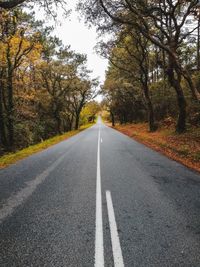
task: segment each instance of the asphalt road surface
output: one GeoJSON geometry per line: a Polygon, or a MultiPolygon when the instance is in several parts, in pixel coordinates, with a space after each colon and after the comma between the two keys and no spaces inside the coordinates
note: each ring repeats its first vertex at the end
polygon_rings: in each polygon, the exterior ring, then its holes
{"type": "Polygon", "coordinates": [[[124,135],[103,125],[100,120],[95,126],[63,142],[0,171],[0,266],[12,266],[27,267],[32,266],[65,267],[114,266],[119,267],[128,266],[133,267],[164,266],[187,266],[196,267],[200,266],[200,175],[136,142],[124,135]]]}

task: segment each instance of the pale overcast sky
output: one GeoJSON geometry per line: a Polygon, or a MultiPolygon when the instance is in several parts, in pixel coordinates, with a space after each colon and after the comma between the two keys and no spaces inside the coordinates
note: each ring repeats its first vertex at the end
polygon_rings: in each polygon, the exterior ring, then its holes
{"type": "MultiPolygon", "coordinates": [[[[80,15],[75,9],[78,0],[72,1],[68,0],[68,9],[72,9],[70,16],[65,19],[61,11],[58,11],[58,19],[60,23],[61,21],[61,26],[56,26],[54,33],[57,36],[63,41],[64,45],[70,45],[72,50],[81,53],[86,54],[88,59],[88,68],[94,72],[90,75],[93,77],[100,77],[101,83],[104,82],[105,76],[105,71],[107,68],[108,64],[107,60],[102,58],[94,52],[94,48],[97,42],[97,35],[95,27],[89,28],[84,24],[84,20],[80,20],[80,15]]],[[[37,12],[36,18],[41,19],[41,12],[37,12]]]]}

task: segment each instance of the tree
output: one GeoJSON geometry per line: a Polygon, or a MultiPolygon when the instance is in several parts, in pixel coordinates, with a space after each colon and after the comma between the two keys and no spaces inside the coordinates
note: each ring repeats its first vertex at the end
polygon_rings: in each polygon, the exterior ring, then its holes
{"type": "Polygon", "coordinates": [[[155,131],[156,129],[153,106],[150,95],[149,84],[150,86],[150,72],[149,67],[150,69],[149,63],[150,59],[149,56],[149,52],[151,48],[147,39],[142,36],[140,32],[136,31],[133,29],[127,29],[117,34],[116,39],[111,42],[102,44],[99,50],[104,52],[100,54],[103,54],[106,58],[107,56],[112,64],[126,74],[127,77],[130,81],[134,79],[139,82],[143,93],[147,108],[148,113],[149,131],[155,131]]]}
{"type": "Polygon", "coordinates": [[[110,113],[111,119],[113,126],[114,126],[116,120],[121,123],[130,123],[134,121],[138,121],[145,120],[146,107],[145,107],[143,95],[140,89],[138,81],[133,78],[129,73],[125,72],[120,68],[116,67],[112,64],[111,64],[106,74],[106,79],[104,84],[102,88],[102,92],[104,96],[104,99],[110,113]]]}
{"type": "Polygon", "coordinates": [[[88,102],[83,109],[81,114],[81,118],[82,122],[83,120],[87,122],[94,122],[97,114],[101,111],[101,108],[99,103],[93,100],[93,101],[88,102]]]}
{"type": "Polygon", "coordinates": [[[50,12],[53,4],[59,5],[59,4],[63,6],[64,5],[66,4],[66,1],[56,0],[36,0],[38,1],[31,0],[33,1],[27,0],[9,0],[5,1],[0,1],[0,8],[7,9],[11,9],[20,5],[24,3],[36,3],[47,9],[49,9],[50,12]]]}
{"type": "Polygon", "coordinates": [[[77,77],[77,79],[73,81],[72,87],[73,87],[70,97],[72,101],[71,101],[75,116],[75,129],[77,130],[79,127],[80,119],[80,115],[82,111],[83,108],[87,102],[92,100],[97,94],[94,89],[98,84],[97,80],[95,79],[91,80],[87,79],[81,80],[81,79],[77,77]]]}
{"type": "Polygon", "coordinates": [[[1,30],[2,42],[0,43],[1,55],[0,53],[1,85],[1,102],[0,115],[1,125],[0,134],[2,137],[2,143],[12,149],[14,142],[14,115],[13,86],[13,82],[14,76],[16,72],[24,62],[26,60],[32,57],[33,60],[38,58],[40,53],[39,35],[38,34],[37,29],[30,28],[31,17],[25,14],[21,10],[17,10],[13,12],[5,13],[4,22],[1,26],[1,30]],[[5,132],[8,132],[8,140],[5,139],[5,132]]]}
{"type": "Polygon", "coordinates": [[[153,44],[163,51],[167,57],[167,65],[163,64],[167,76],[171,85],[175,89],[177,96],[177,101],[179,110],[179,114],[177,122],[177,132],[183,132],[186,128],[186,102],[182,86],[182,79],[186,80],[193,96],[195,99],[200,100],[200,94],[197,88],[195,87],[190,74],[185,67],[181,63],[179,51],[181,45],[187,37],[190,34],[195,31],[196,27],[195,24],[190,31],[185,31],[187,19],[190,16],[198,1],[197,0],[189,1],[167,1],[163,0],[155,1],[138,0],[132,1],[127,0],[123,1],[121,0],[115,1],[99,0],[97,1],[87,0],[79,4],[86,17],[86,20],[98,25],[99,30],[104,31],[116,31],[123,28],[124,25],[135,29],[138,31],[153,44]]]}
{"type": "MultiPolygon", "coordinates": [[[[77,55],[70,51],[68,47],[61,47],[59,52],[54,51],[51,57],[44,58],[44,60],[38,68],[42,82],[43,87],[48,93],[50,97],[50,109],[56,122],[57,133],[63,132],[64,128],[62,124],[65,124],[64,117],[62,122],[62,118],[61,114],[66,115],[71,112],[66,112],[67,108],[67,104],[69,106],[71,105],[68,100],[68,96],[70,95],[71,91],[71,85],[74,79],[76,79],[77,69],[77,55]],[[57,59],[54,59],[56,55],[57,59]]],[[[47,46],[46,48],[45,55],[47,55],[47,46]]],[[[68,121],[71,121],[68,116],[67,117],[68,121]]],[[[53,42],[56,40],[50,40],[53,42]]],[[[52,46],[49,47],[51,50],[52,46]]]]}
{"type": "MultiPolygon", "coordinates": [[[[80,115],[83,108],[96,94],[95,89],[98,83],[96,79],[92,80],[90,74],[86,67],[87,56],[73,52],[69,46],[64,47],[62,43],[58,38],[51,35],[52,27],[43,27],[43,21],[35,21],[33,14],[28,14],[20,7],[9,10],[0,9],[0,116],[0,154],[9,151],[22,148],[53,136],[79,127],[80,115]]],[[[45,3],[53,5],[56,1],[43,1],[45,3]]],[[[23,1],[29,3],[34,3],[34,1],[23,1]]]]}

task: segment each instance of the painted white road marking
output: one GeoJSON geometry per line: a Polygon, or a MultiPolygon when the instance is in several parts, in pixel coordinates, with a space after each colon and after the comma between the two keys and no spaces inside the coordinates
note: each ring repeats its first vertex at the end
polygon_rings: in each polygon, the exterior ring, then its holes
{"type": "Polygon", "coordinates": [[[99,127],[98,139],[97,158],[97,172],[96,191],[96,224],[95,243],[95,267],[104,267],[104,253],[103,234],[103,228],[102,209],[102,199],[101,182],[100,163],[100,129],[99,127]]]}
{"type": "Polygon", "coordinates": [[[48,168],[34,179],[26,183],[26,187],[22,189],[18,192],[9,198],[0,210],[0,223],[7,217],[11,215],[17,207],[21,205],[22,203],[26,201],[27,198],[31,196],[31,195],[36,189],[48,176],[62,161],[64,159],[65,155],[63,155],[57,160],[48,168]]]}
{"type": "Polygon", "coordinates": [[[101,143],[103,143],[103,139],[101,137],[101,143]]]}
{"type": "Polygon", "coordinates": [[[124,263],[120,243],[119,234],[118,236],[117,226],[115,218],[114,210],[112,200],[111,193],[110,191],[106,191],[106,196],[108,213],[110,228],[111,237],[113,254],[114,260],[114,266],[117,267],[124,267],[124,263]]]}

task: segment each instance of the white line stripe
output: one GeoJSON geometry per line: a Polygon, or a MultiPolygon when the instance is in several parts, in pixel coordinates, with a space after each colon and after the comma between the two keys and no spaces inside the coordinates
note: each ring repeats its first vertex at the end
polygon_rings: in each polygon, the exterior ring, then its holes
{"type": "Polygon", "coordinates": [[[97,172],[96,191],[96,226],[95,245],[95,267],[104,267],[104,255],[103,236],[103,229],[102,210],[102,200],[101,183],[100,164],[100,129],[99,127],[98,140],[97,159],[97,172]]]}
{"type": "Polygon", "coordinates": [[[43,172],[34,179],[26,183],[26,187],[22,189],[18,192],[9,198],[8,198],[6,202],[0,210],[0,223],[2,223],[5,218],[11,215],[17,207],[27,200],[27,198],[31,196],[31,195],[36,189],[48,176],[62,161],[64,159],[65,155],[63,155],[49,167],[43,172]]]}
{"type": "Polygon", "coordinates": [[[103,143],[103,139],[101,137],[101,143],[103,143]]]}
{"type": "Polygon", "coordinates": [[[108,213],[110,228],[111,236],[112,246],[114,261],[114,266],[117,267],[124,267],[122,252],[120,244],[120,241],[117,229],[117,226],[115,218],[114,210],[112,200],[111,193],[110,191],[106,191],[106,196],[108,213]]]}

